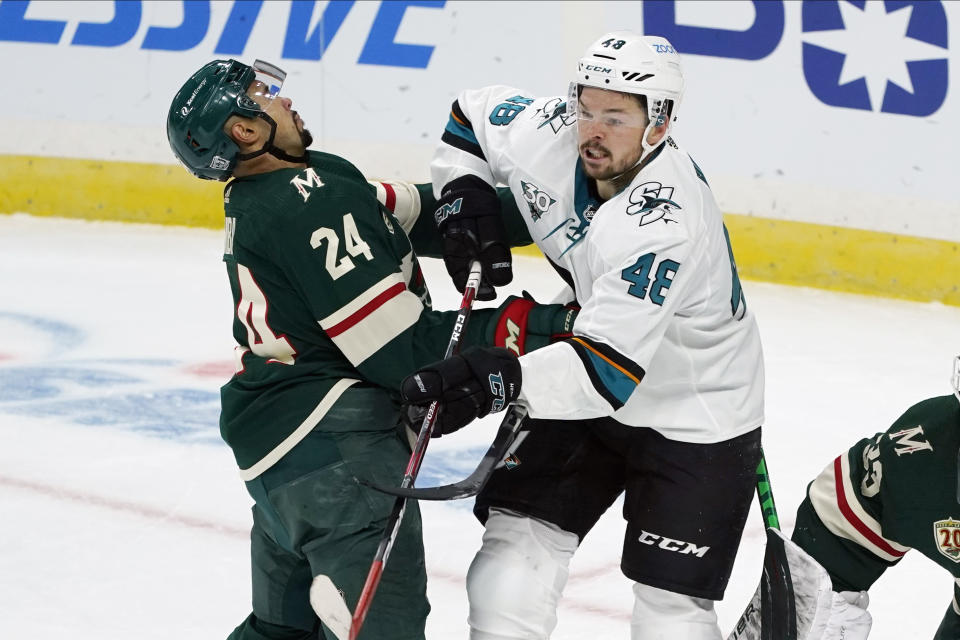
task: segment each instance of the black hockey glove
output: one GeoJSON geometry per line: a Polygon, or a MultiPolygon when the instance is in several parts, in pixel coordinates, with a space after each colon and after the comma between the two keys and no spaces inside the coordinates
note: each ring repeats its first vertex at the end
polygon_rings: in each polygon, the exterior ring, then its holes
{"type": "Polygon", "coordinates": [[[576,304],[539,304],[524,290],[523,297],[511,296],[497,309],[498,316],[488,329],[487,342],[496,346],[508,348],[517,355],[521,355],[555,342],[571,337],[574,322],[580,309],[576,304]]]}
{"type": "Polygon", "coordinates": [[[464,291],[471,261],[479,260],[482,267],[482,283],[477,295],[477,300],[492,300],[497,296],[492,287],[504,286],[512,281],[512,259],[496,190],[477,176],[468,175],[453,180],[443,187],[434,216],[434,220],[443,239],[443,257],[447,271],[458,291],[464,291]]]}
{"type": "Polygon", "coordinates": [[[476,419],[502,410],[519,395],[522,379],[519,359],[509,350],[495,347],[484,348],[471,347],[459,354],[424,367],[402,381],[401,390],[404,401],[415,410],[417,406],[424,406],[438,399],[442,407],[433,432],[434,437],[454,432],[476,419]]]}

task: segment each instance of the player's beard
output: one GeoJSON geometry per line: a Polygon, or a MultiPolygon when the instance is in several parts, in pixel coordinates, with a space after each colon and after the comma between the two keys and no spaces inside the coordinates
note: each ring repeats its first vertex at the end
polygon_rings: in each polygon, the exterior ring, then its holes
{"type": "Polygon", "coordinates": [[[605,154],[608,163],[605,169],[594,169],[584,162],[583,169],[587,176],[595,180],[606,181],[616,178],[621,175],[637,162],[642,149],[635,154],[632,154],[624,160],[620,162],[613,162],[613,156],[608,149],[597,143],[586,143],[580,146],[580,150],[581,156],[585,155],[586,149],[593,149],[605,154]]]}
{"type": "Polygon", "coordinates": [[[303,146],[304,150],[308,149],[312,145],[313,141],[313,137],[309,130],[305,128],[299,131],[300,136],[303,146]]]}
{"type": "Polygon", "coordinates": [[[295,127],[298,131],[304,150],[308,149],[312,145],[313,141],[312,135],[308,129],[297,127],[296,120],[298,116],[298,112],[294,111],[291,116],[293,119],[295,127]]]}

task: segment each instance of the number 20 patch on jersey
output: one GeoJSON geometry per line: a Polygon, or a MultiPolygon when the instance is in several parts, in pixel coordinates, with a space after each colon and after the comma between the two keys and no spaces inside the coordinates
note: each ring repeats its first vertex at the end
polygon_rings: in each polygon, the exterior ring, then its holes
{"type": "Polygon", "coordinates": [[[934,534],[936,538],[937,547],[940,552],[955,563],[960,563],[960,522],[949,517],[949,519],[937,521],[933,523],[934,534]]]}

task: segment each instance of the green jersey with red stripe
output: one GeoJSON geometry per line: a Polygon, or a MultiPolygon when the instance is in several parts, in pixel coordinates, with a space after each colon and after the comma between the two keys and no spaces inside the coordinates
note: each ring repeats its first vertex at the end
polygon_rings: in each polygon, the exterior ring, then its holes
{"type": "Polygon", "coordinates": [[[862,440],[831,462],[809,486],[806,499],[799,509],[793,540],[825,567],[833,580],[835,590],[867,590],[884,571],[898,562],[910,549],[914,549],[950,572],[954,579],[954,597],[937,637],[960,637],[949,633],[960,632],[960,504],[958,500],[958,451],[960,447],[960,403],[954,394],[925,400],[911,407],[886,431],[862,440]]]}
{"type": "MultiPolygon", "coordinates": [[[[245,480],[256,477],[315,427],[345,389],[354,384],[375,385],[396,392],[403,377],[443,356],[457,312],[433,312],[422,274],[409,239],[396,218],[377,201],[375,190],[358,170],[345,159],[312,151],[307,169],[285,169],[233,180],[225,189],[225,259],[234,301],[233,333],[236,341],[236,373],[222,389],[221,435],[232,448],[245,480]]],[[[474,312],[462,344],[480,344],[493,310],[479,310],[474,312]]]]}

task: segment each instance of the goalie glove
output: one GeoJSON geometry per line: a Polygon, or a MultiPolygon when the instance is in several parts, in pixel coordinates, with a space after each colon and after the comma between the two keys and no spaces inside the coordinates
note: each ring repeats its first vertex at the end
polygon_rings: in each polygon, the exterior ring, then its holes
{"type": "Polygon", "coordinates": [[[435,223],[443,239],[443,257],[446,268],[457,290],[463,293],[472,260],[479,260],[482,266],[483,280],[477,295],[477,300],[493,300],[496,296],[493,287],[507,285],[512,279],[512,259],[496,190],[477,176],[467,175],[451,181],[443,187],[434,216],[435,223]]]}
{"type": "Polygon", "coordinates": [[[454,432],[476,419],[502,410],[519,395],[522,379],[521,368],[518,358],[506,349],[496,347],[484,348],[471,347],[459,354],[424,367],[404,380],[401,385],[401,393],[404,401],[413,411],[439,400],[441,409],[434,427],[434,437],[454,432]]]}
{"type": "Polygon", "coordinates": [[[487,341],[495,346],[507,348],[519,356],[557,341],[571,337],[573,326],[579,310],[578,305],[539,304],[524,290],[523,297],[511,296],[498,308],[496,322],[492,324],[492,335],[487,335],[487,341]]]}

